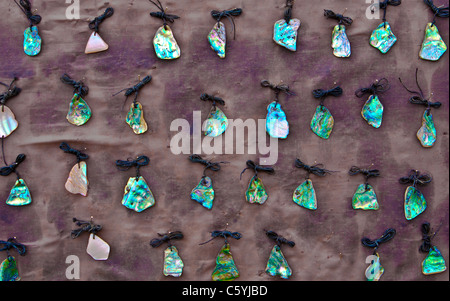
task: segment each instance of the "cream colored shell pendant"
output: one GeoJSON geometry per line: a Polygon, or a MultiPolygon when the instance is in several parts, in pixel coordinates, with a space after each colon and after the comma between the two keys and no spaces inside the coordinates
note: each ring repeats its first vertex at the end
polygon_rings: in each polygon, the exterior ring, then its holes
{"type": "Polygon", "coordinates": [[[61,142],[60,149],[67,153],[74,154],[77,158],[78,162],[74,165],[69,174],[69,176],[65,184],[65,187],[67,191],[73,194],[80,194],[83,196],[87,196],[88,190],[88,186],[89,184],[87,176],[87,163],[84,161],[90,157],[78,150],[72,148],[65,142],[61,142]]]}
{"type": "Polygon", "coordinates": [[[114,8],[110,7],[105,10],[105,12],[101,16],[97,17],[89,23],[89,28],[93,31],[87,43],[85,50],[85,54],[91,54],[100,52],[108,50],[109,47],[107,43],[103,40],[99,34],[99,25],[107,18],[111,17],[114,13],[114,8]]]}
{"type": "Polygon", "coordinates": [[[79,220],[73,217],[73,221],[79,228],[71,231],[71,238],[74,239],[80,236],[83,232],[87,232],[90,234],[87,246],[86,251],[94,260],[103,261],[108,260],[110,252],[110,248],[109,244],[99,237],[97,234],[103,227],[94,223],[91,216],[91,221],[87,221],[79,220]]]}
{"type": "Polygon", "coordinates": [[[7,137],[18,128],[18,122],[15,117],[14,113],[4,104],[10,99],[18,95],[21,91],[21,89],[15,86],[14,83],[17,79],[15,77],[9,85],[0,82],[0,85],[7,87],[7,91],[0,93],[0,138],[5,138],[7,137]]]}

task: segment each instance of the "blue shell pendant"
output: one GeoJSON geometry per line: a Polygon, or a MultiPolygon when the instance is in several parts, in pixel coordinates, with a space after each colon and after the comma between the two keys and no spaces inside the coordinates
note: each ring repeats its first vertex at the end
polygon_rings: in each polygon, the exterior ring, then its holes
{"type": "Polygon", "coordinates": [[[271,137],[273,138],[286,139],[289,133],[289,124],[285,113],[278,102],[274,101],[268,107],[268,112],[266,120],[266,130],[271,137]]]}
{"type": "Polygon", "coordinates": [[[25,54],[26,54],[30,56],[35,56],[39,54],[41,50],[42,39],[41,38],[38,33],[38,29],[36,26],[32,26],[27,28],[24,32],[24,41],[23,45],[25,54]]]}

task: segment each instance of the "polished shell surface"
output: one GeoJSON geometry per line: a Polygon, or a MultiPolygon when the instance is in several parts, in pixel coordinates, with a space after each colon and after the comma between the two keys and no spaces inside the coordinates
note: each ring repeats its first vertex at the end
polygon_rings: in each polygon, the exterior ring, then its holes
{"type": "Polygon", "coordinates": [[[132,104],[128,113],[126,119],[127,124],[130,126],[134,133],[138,135],[144,133],[148,130],[148,126],[145,120],[143,108],[141,103],[137,102],[132,104]]]}
{"type": "Polygon", "coordinates": [[[65,187],[67,191],[73,194],[80,194],[83,196],[87,196],[89,183],[87,177],[87,165],[85,161],[81,161],[74,165],[69,174],[69,176],[65,184],[65,187]]]}
{"type": "Polygon", "coordinates": [[[315,190],[312,181],[308,179],[299,186],[295,191],[293,197],[293,201],[300,206],[306,208],[306,209],[315,210],[317,209],[317,200],[315,190]]]}
{"type": "Polygon", "coordinates": [[[370,45],[371,45],[379,50],[383,54],[387,53],[396,42],[397,41],[397,37],[393,34],[390,24],[387,22],[383,22],[374,30],[370,38],[370,45]]]}
{"type": "Polygon", "coordinates": [[[94,31],[91,35],[86,46],[85,50],[85,54],[91,54],[100,52],[108,50],[109,46],[108,45],[101,37],[98,33],[94,31]]]}
{"type": "Polygon", "coordinates": [[[283,254],[280,247],[277,245],[275,245],[272,250],[269,257],[265,270],[265,272],[271,276],[279,276],[284,279],[288,279],[292,274],[292,270],[289,266],[288,263],[283,254]]]}
{"type": "Polygon", "coordinates": [[[7,258],[1,263],[0,268],[0,281],[19,281],[21,278],[19,276],[18,272],[17,263],[14,257],[10,256],[7,258]]]}
{"type": "Polygon", "coordinates": [[[18,128],[18,122],[15,118],[15,116],[13,112],[6,106],[5,105],[1,105],[0,110],[0,138],[5,138],[7,137],[18,128]]]}
{"type": "Polygon", "coordinates": [[[373,188],[371,185],[362,184],[360,185],[359,185],[352,199],[352,205],[353,209],[372,210],[378,210],[379,208],[377,197],[373,188]]]}
{"type": "Polygon", "coordinates": [[[141,212],[155,205],[155,199],[149,187],[144,178],[141,175],[137,180],[136,177],[131,177],[128,182],[125,188],[124,195],[122,201],[122,205],[129,209],[133,210],[137,212],[141,212]]]}
{"type": "Polygon", "coordinates": [[[252,204],[263,204],[267,201],[268,197],[268,193],[267,193],[262,181],[259,177],[255,176],[250,180],[245,196],[247,201],[248,202],[252,204]]]}
{"type": "Polygon", "coordinates": [[[311,129],[315,134],[321,138],[325,139],[329,139],[330,136],[332,132],[334,125],[334,119],[330,111],[324,106],[318,106],[316,110],[315,114],[311,122],[311,129]]]}
{"type": "Polygon", "coordinates": [[[230,281],[234,280],[240,276],[239,272],[235,264],[232,254],[230,250],[230,244],[225,244],[221,249],[217,257],[216,262],[216,266],[212,274],[212,281],[230,281]]]}
{"type": "Polygon", "coordinates": [[[215,197],[215,193],[213,188],[212,179],[209,177],[203,177],[198,185],[191,192],[191,199],[198,202],[199,203],[204,207],[208,209],[212,209],[213,203],[215,197]]]}
{"type": "Polygon", "coordinates": [[[181,54],[181,50],[175,38],[171,29],[168,25],[165,25],[160,27],[157,31],[153,40],[154,47],[157,57],[161,59],[168,60],[175,59],[179,58],[181,54]]]}
{"type": "Polygon", "coordinates": [[[28,27],[24,32],[24,41],[23,45],[25,53],[30,56],[34,56],[38,55],[41,51],[41,47],[42,41],[41,37],[39,35],[37,26],[31,26],[33,27],[28,27]]]}
{"type": "Polygon", "coordinates": [[[435,61],[439,60],[442,55],[447,51],[447,46],[440,35],[438,29],[436,25],[429,22],[426,27],[425,33],[425,37],[419,54],[419,57],[425,60],[435,61]]]}
{"type": "Polygon", "coordinates": [[[332,43],[333,53],[336,57],[345,58],[350,57],[351,55],[351,45],[346,33],[346,27],[342,25],[336,25],[333,30],[332,35],[332,43]]]}
{"type": "Polygon", "coordinates": [[[225,58],[226,54],[226,29],[224,23],[220,22],[217,22],[214,26],[210,33],[208,35],[208,40],[212,49],[213,49],[220,58],[225,58]]]}
{"type": "Polygon", "coordinates": [[[285,113],[282,108],[280,104],[276,102],[272,102],[268,107],[268,113],[266,119],[266,130],[271,137],[274,138],[286,139],[289,133],[289,124],[285,113]]]}
{"type": "Polygon", "coordinates": [[[380,258],[378,254],[374,254],[377,255],[374,257],[376,257],[371,263],[371,264],[366,270],[365,274],[368,281],[379,281],[385,270],[384,269],[380,262],[380,258]]]}
{"type": "Polygon", "coordinates": [[[381,102],[380,101],[378,96],[374,95],[371,95],[365,104],[361,112],[362,117],[367,121],[367,123],[375,128],[379,128],[382,124],[384,108],[381,102]]]}
{"type": "Polygon", "coordinates": [[[415,218],[426,210],[427,206],[427,203],[425,198],[423,194],[416,188],[412,186],[411,186],[406,189],[405,195],[404,208],[405,216],[407,220],[411,220],[415,218]]]}
{"type": "Polygon", "coordinates": [[[77,126],[81,126],[88,122],[92,115],[92,112],[86,101],[77,94],[75,94],[70,103],[69,107],[69,111],[66,118],[69,122],[70,123],[77,126]]]}
{"type": "Polygon", "coordinates": [[[422,271],[424,275],[428,275],[440,273],[444,272],[447,268],[446,265],[445,260],[438,248],[434,246],[430,248],[428,255],[422,263],[422,271]]]}
{"type": "Polygon", "coordinates": [[[12,206],[24,206],[30,204],[32,201],[30,192],[28,187],[23,179],[18,179],[13,187],[10,192],[8,199],[6,200],[6,204],[12,206]]]}
{"type": "Polygon", "coordinates": [[[211,137],[217,137],[221,135],[225,132],[227,128],[229,123],[228,119],[221,109],[220,110],[217,106],[213,106],[205,122],[204,128],[205,132],[205,135],[211,137]]]}
{"type": "Polygon", "coordinates": [[[165,276],[180,277],[182,274],[184,266],[184,264],[179,254],[178,250],[175,246],[171,246],[164,250],[164,264],[163,273],[165,276]]]}
{"type": "Polygon", "coordinates": [[[298,30],[301,24],[300,19],[290,19],[289,24],[283,19],[276,22],[274,26],[274,34],[273,39],[277,44],[282,46],[291,51],[297,51],[297,44],[298,30]]]}
{"type": "Polygon", "coordinates": [[[437,133],[434,121],[433,116],[430,110],[426,110],[423,116],[421,129],[419,129],[417,133],[417,137],[423,147],[428,148],[433,147],[436,141],[437,137],[437,133]]]}
{"type": "Polygon", "coordinates": [[[110,251],[110,246],[103,240],[97,235],[92,234],[91,232],[89,239],[87,248],[87,252],[93,259],[101,261],[106,260],[108,259],[110,251]]]}

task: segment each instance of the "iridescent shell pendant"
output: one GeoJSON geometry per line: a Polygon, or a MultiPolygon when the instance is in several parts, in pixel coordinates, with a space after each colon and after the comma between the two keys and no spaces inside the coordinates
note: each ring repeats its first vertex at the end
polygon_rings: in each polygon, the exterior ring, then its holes
{"type": "Polygon", "coordinates": [[[9,136],[10,134],[16,130],[18,126],[18,122],[15,118],[15,117],[14,113],[7,107],[8,106],[2,105],[0,112],[0,138],[5,138],[9,136]]]}
{"type": "Polygon", "coordinates": [[[94,259],[99,261],[103,261],[108,259],[110,251],[110,246],[103,240],[97,235],[92,234],[91,232],[89,239],[87,249],[87,253],[94,259]]]}
{"type": "Polygon", "coordinates": [[[372,258],[370,266],[366,269],[365,274],[368,281],[379,281],[384,272],[384,268],[381,266],[380,262],[380,258],[378,253],[376,253],[372,258]]]}
{"type": "Polygon", "coordinates": [[[317,200],[315,190],[313,186],[312,181],[308,179],[300,185],[295,191],[293,197],[293,201],[300,206],[306,208],[306,209],[315,210],[317,209],[317,200]]]}
{"type": "Polygon", "coordinates": [[[328,109],[325,106],[321,105],[317,107],[315,114],[311,122],[311,129],[315,134],[321,138],[325,139],[329,139],[330,136],[334,126],[334,119],[332,115],[328,109]]]}
{"type": "Polygon", "coordinates": [[[149,187],[144,178],[141,176],[137,178],[135,177],[130,177],[128,182],[124,190],[124,195],[122,201],[122,205],[129,209],[133,210],[137,212],[141,212],[151,207],[155,204],[155,199],[149,187]]]}
{"type": "Polygon", "coordinates": [[[32,26],[27,28],[24,32],[24,43],[23,43],[25,55],[26,54],[30,56],[35,56],[39,54],[41,50],[41,46],[42,42],[41,38],[38,33],[38,29],[37,26],[32,26]]]}
{"type": "Polygon", "coordinates": [[[377,128],[381,127],[383,116],[384,108],[377,95],[371,95],[365,104],[361,112],[362,117],[367,121],[369,125],[374,126],[372,127],[377,128]]]}
{"type": "Polygon", "coordinates": [[[424,196],[418,189],[413,186],[409,186],[406,190],[405,194],[405,198],[404,205],[405,216],[407,220],[411,220],[415,218],[426,210],[427,206],[427,204],[426,200],[424,196]]]}
{"type": "Polygon", "coordinates": [[[266,120],[266,130],[271,137],[273,138],[286,139],[289,133],[289,124],[285,113],[282,109],[280,104],[274,100],[268,107],[268,112],[266,120]]]}
{"type": "Polygon", "coordinates": [[[100,52],[105,51],[109,48],[108,44],[102,39],[98,32],[94,31],[93,31],[89,39],[85,49],[85,54],[91,54],[100,52]]]}
{"type": "Polygon", "coordinates": [[[6,204],[12,206],[24,206],[30,204],[32,201],[30,192],[28,187],[23,179],[18,179],[15,183],[15,184],[11,190],[9,196],[6,201],[6,204]]]}
{"type": "Polygon", "coordinates": [[[204,126],[205,135],[211,137],[217,137],[223,134],[226,130],[229,124],[228,119],[221,109],[220,109],[216,106],[212,106],[212,107],[204,126]]]}
{"type": "Polygon", "coordinates": [[[239,272],[237,268],[233,259],[232,254],[230,250],[230,246],[227,242],[221,249],[217,257],[216,262],[216,266],[212,274],[212,281],[230,281],[234,280],[240,276],[239,272]]]}
{"type": "Polygon", "coordinates": [[[255,175],[250,181],[248,188],[245,194],[246,201],[250,203],[251,204],[258,204],[262,205],[263,204],[267,201],[268,197],[268,195],[261,179],[255,175]]]}
{"type": "Polygon", "coordinates": [[[65,187],[67,191],[73,194],[80,194],[83,196],[87,196],[88,188],[89,183],[87,177],[87,165],[85,161],[81,161],[74,165],[69,174],[69,176],[65,184],[65,187]]]}
{"type": "Polygon", "coordinates": [[[69,122],[70,123],[77,126],[81,126],[88,122],[92,115],[92,112],[86,101],[79,95],[75,94],[71,101],[69,108],[69,111],[66,118],[69,122]]]}
{"type": "Polygon", "coordinates": [[[178,250],[175,246],[169,246],[164,252],[164,263],[163,274],[166,276],[179,277],[183,274],[182,273],[184,267],[184,263],[179,255],[178,250]]]}
{"type": "Polygon", "coordinates": [[[1,263],[0,268],[0,281],[18,281],[22,278],[19,277],[17,265],[15,258],[13,256],[9,256],[1,263]]]}
{"type": "Polygon", "coordinates": [[[224,23],[220,22],[217,22],[211,31],[208,36],[208,40],[212,49],[213,49],[220,58],[225,58],[226,54],[226,29],[224,23]]]}
{"type": "Polygon", "coordinates": [[[397,40],[396,36],[394,35],[388,22],[383,22],[374,30],[370,38],[370,45],[371,45],[379,50],[383,54],[387,53],[396,42],[397,40]]]}
{"type": "Polygon", "coordinates": [[[345,58],[350,57],[351,53],[351,46],[348,38],[346,33],[346,29],[344,25],[336,25],[333,30],[332,35],[332,42],[333,54],[337,57],[345,58]]]}
{"type": "Polygon", "coordinates": [[[167,25],[162,25],[157,31],[153,40],[154,47],[157,57],[161,59],[168,60],[175,59],[179,58],[181,54],[181,50],[176,41],[172,32],[171,28],[167,25]]]}
{"type": "Polygon", "coordinates": [[[287,261],[284,256],[279,245],[275,245],[272,250],[265,269],[265,272],[271,276],[279,276],[284,279],[288,279],[292,274],[292,270],[289,266],[287,261]]]}
{"type": "Polygon", "coordinates": [[[436,246],[434,246],[430,248],[429,253],[425,260],[422,263],[422,271],[424,275],[428,275],[440,273],[446,271],[447,267],[444,259],[441,253],[436,246]]]}
{"type": "Polygon", "coordinates": [[[447,46],[440,35],[438,29],[436,25],[428,22],[425,32],[425,36],[419,55],[420,58],[426,60],[435,61],[439,60],[442,55],[447,51],[447,46]]]}
{"type": "Polygon", "coordinates": [[[204,207],[208,209],[212,209],[214,199],[215,195],[212,183],[212,179],[206,176],[201,178],[201,180],[197,187],[195,187],[192,191],[190,195],[191,199],[198,202],[199,203],[204,207]]]}
{"type": "Polygon", "coordinates": [[[289,24],[283,19],[276,22],[274,26],[274,32],[273,39],[277,44],[282,46],[291,51],[295,52],[297,49],[297,42],[298,30],[300,27],[301,23],[299,19],[290,19],[289,24]]]}
{"type": "Polygon", "coordinates": [[[127,115],[126,120],[127,124],[131,127],[135,134],[139,135],[144,133],[148,130],[148,126],[144,118],[144,113],[142,105],[138,102],[134,103],[133,102],[127,115]]]}
{"type": "Polygon", "coordinates": [[[379,208],[377,197],[374,190],[372,186],[368,184],[363,184],[359,185],[352,199],[352,205],[353,209],[372,210],[378,210],[379,208]]]}
{"type": "Polygon", "coordinates": [[[430,148],[433,147],[436,141],[437,137],[437,133],[431,110],[426,110],[423,116],[422,123],[422,127],[418,130],[417,134],[417,138],[418,138],[422,146],[426,148],[430,148]]]}

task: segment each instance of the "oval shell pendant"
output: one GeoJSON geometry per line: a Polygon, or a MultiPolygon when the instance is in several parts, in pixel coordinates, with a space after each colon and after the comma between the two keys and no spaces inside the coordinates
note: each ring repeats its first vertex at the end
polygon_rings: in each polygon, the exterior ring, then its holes
{"type": "Polygon", "coordinates": [[[428,148],[433,147],[436,141],[437,137],[437,133],[433,118],[433,115],[432,115],[430,110],[426,110],[423,116],[422,123],[422,127],[418,130],[417,135],[417,137],[423,147],[428,148]]]}
{"type": "Polygon", "coordinates": [[[87,196],[88,188],[89,183],[87,177],[87,165],[85,161],[81,161],[74,165],[69,174],[69,176],[65,184],[65,187],[67,191],[73,194],[80,194],[83,196],[87,196]]]}
{"type": "Polygon", "coordinates": [[[229,244],[225,244],[221,249],[217,257],[216,262],[216,266],[212,274],[212,281],[230,281],[234,280],[240,276],[239,272],[236,266],[231,253],[229,244]]]}
{"type": "Polygon", "coordinates": [[[153,40],[154,47],[157,57],[161,59],[168,60],[175,59],[179,58],[181,54],[181,50],[176,41],[172,32],[171,28],[167,25],[160,27],[157,31],[153,40]]]}
{"type": "Polygon", "coordinates": [[[346,29],[344,25],[336,25],[333,30],[332,35],[332,42],[333,54],[337,57],[345,58],[350,57],[351,53],[351,46],[346,33],[346,29]]]}
{"type": "Polygon", "coordinates": [[[288,263],[283,254],[280,247],[277,245],[275,245],[272,250],[266,266],[265,272],[271,276],[279,276],[284,279],[288,279],[292,274],[292,270],[289,266],[288,263]]]}
{"type": "Polygon", "coordinates": [[[315,190],[313,186],[312,181],[308,179],[299,186],[295,191],[293,197],[293,201],[300,206],[310,210],[316,210],[317,208],[317,200],[315,190]]]}
{"type": "Polygon", "coordinates": [[[315,114],[311,122],[311,129],[315,134],[321,138],[325,139],[329,139],[330,136],[334,126],[334,119],[332,115],[328,109],[324,106],[323,107],[322,105],[317,107],[315,114]]]}
{"type": "Polygon", "coordinates": [[[368,281],[379,281],[384,272],[384,268],[381,266],[380,262],[380,258],[378,253],[368,258],[372,258],[370,262],[370,266],[366,269],[365,274],[368,281]]]}
{"type": "Polygon", "coordinates": [[[283,19],[276,22],[274,26],[274,32],[273,39],[278,45],[282,46],[291,51],[295,52],[297,49],[297,42],[298,30],[300,27],[301,23],[299,19],[291,19],[289,24],[283,19]]]}
{"type": "Polygon", "coordinates": [[[248,188],[245,194],[246,200],[251,204],[258,204],[262,205],[263,204],[267,201],[268,197],[268,195],[263,184],[262,180],[256,176],[254,176],[251,180],[248,186],[248,188]]]}
{"type": "Polygon", "coordinates": [[[208,40],[212,49],[213,49],[220,58],[225,58],[226,54],[226,29],[224,23],[220,22],[217,22],[211,31],[208,36],[208,40]]]}
{"type": "Polygon", "coordinates": [[[18,122],[15,118],[15,117],[14,113],[7,107],[8,106],[2,105],[0,111],[0,138],[5,138],[7,137],[18,128],[18,122]]]}
{"type": "Polygon", "coordinates": [[[419,55],[420,58],[426,60],[435,61],[439,60],[442,55],[447,51],[447,46],[440,35],[438,29],[436,25],[428,22],[425,32],[425,36],[419,55]]]}
{"type": "Polygon", "coordinates": [[[272,102],[268,107],[268,112],[266,120],[266,129],[269,135],[274,138],[286,139],[289,133],[289,124],[285,113],[282,109],[280,104],[276,102],[272,102]]]}
{"type": "Polygon", "coordinates": [[[407,220],[411,220],[415,218],[426,210],[427,206],[427,203],[425,198],[421,192],[419,190],[412,186],[411,186],[406,189],[405,196],[404,206],[405,216],[407,220]]]}
{"type": "Polygon", "coordinates": [[[370,38],[370,45],[371,45],[379,50],[383,54],[387,53],[396,42],[397,40],[396,36],[392,32],[390,24],[387,22],[383,22],[374,30],[370,38]]]}
{"type": "Polygon", "coordinates": [[[215,194],[212,183],[212,179],[209,177],[203,177],[197,187],[195,187],[192,191],[190,195],[192,200],[196,201],[202,205],[204,207],[208,209],[212,209],[215,194]]]}
{"type": "Polygon", "coordinates": [[[372,127],[377,128],[381,127],[383,116],[384,108],[381,102],[380,101],[378,96],[374,95],[371,95],[365,104],[361,112],[362,117],[367,121],[369,125],[374,126],[372,127]]]}
{"type": "Polygon", "coordinates": [[[30,204],[32,201],[30,192],[24,180],[22,179],[18,179],[13,187],[7,200],[6,199],[6,204],[12,206],[24,206],[30,204]]]}
{"type": "Polygon", "coordinates": [[[0,281],[18,281],[22,278],[20,278],[18,273],[17,264],[15,258],[11,256],[7,258],[1,263],[0,268],[0,281]]]}
{"type": "Polygon", "coordinates": [[[81,126],[88,122],[92,115],[92,112],[86,101],[77,94],[75,94],[70,103],[69,107],[69,111],[66,118],[69,122],[70,123],[77,126],[81,126]]]}
{"type": "Polygon", "coordinates": [[[125,188],[122,203],[126,208],[133,210],[137,212],[141,212],[151,207],[155,204],[155,199],[149,187],[144,178],[141,175],[138,179],[135,177],[131,177],[128,182],[125,188]]]}
{"type": "Polygon", "coordinates": [[[434,246],[430,248],[429,253],[425,260],[422,263],[422,271],[424,275],[428,275],[435,274],[443,272],[447,269],[445,261],[441,253],[436,246],[434,246]]]}
{"type": "Polygon", "coordinates": [[[164,265],[163,274],[166,276],[179,277],[183,274],[182,273],[184,267],[184,263],[179,255],[178,250],[175,246],[169,246],[164,252],[164,265]]]}
{"type": "Polygon", "coordinates": [[[211,137],[217,137],[223,134],[226,130],[229,124],[228,119],[221,109],[215,106],[213,106],[211,110],[204,126],[205,131],[205,135],[211,137]]]}
{"type": "Polygon", "coordinates": [[[362,184],[360,185],[359,185],[352,199],[352,205],[353,209],[372,210],[377,210],[379,209],[379,205],[377,199],[377,197],[373,188],[371,185],[362,184]]]}
{"type": "Polygon", "coordinates": [[[108,44],[104,41],[98,33],[94,31],[91,35],[86,46],[85,50],[85,54],[91,54],[100,52],[105,51],[109,48],[108,44]]]}
{"type": "Polygon", "coordinates": [[[144,133],[148,130],[148,126],[144,118],[144,113],[142,105],[138,102],[131,104],[130,110],[127,115],[126,120],[127,124],[131,127],[135,134],[139,135],[144,133]]]}
{"type": "Polygon", "coordinates": [[[110,251],[110,246],[103,240],[97,235],[92,234],[91,232],[89,239],[87,249],[87,253],[94,259],[99,261],[106,260],[108,259],[110,251]]]}
{"type": "Polygon", "coordinates": [[[35,56],[39,54],[41,50],[41,46],[42,42],[41,38],[38,33],[38,29],[36,26],[32,26],[27,28],[24,32],[24,42],[23,44],[25,53],[30,56],[35,56]]]}

